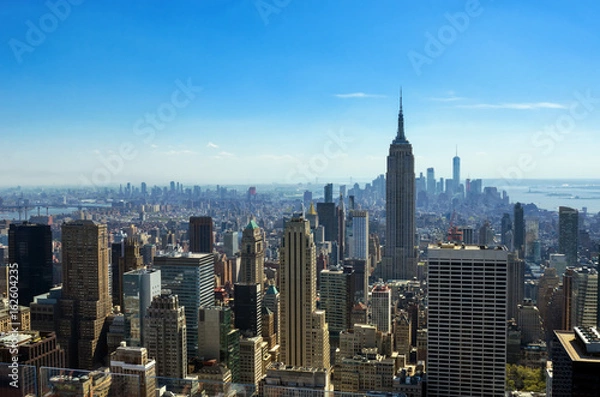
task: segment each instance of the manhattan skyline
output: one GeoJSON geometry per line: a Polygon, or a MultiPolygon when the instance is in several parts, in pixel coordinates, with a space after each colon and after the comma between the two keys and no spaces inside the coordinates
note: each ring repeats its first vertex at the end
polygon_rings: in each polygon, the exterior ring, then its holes
{"type": "Polygon", "coordinates": [[[325,4],[315,1],[251,1],[217,0],[200,3],[184,2],[175,5],[158,2],[139,4],[56,2],[69,8],[11,1],[1,13],[0,77],[2,81],[0,137],[8,148],[1,186],[86,185],[114,154],[124,160],[107,171],[104,185],[143,181],[151,184],[174,179],[187,183],[302,183],[349,178],[365,181],[385,172],[385,152],[395,120],[398,87],[403,87],[417,175],[434,166],[437,176],[451,178],[451,159],[458,144],[462,178],[509,179],[597,177],[600,164],[588,164],[599,148],[593,142],[600,117],[600,86],[592,77],[600,64],[594,44],[600,34],[593,17],[598,6],[592,2],[547,2],[544,7],[513,2],[458,1],[403,4],[385,0],[364,8],[357,2],[325,4]],[[308,176],[298,166],[315,163],[308,176]]]}

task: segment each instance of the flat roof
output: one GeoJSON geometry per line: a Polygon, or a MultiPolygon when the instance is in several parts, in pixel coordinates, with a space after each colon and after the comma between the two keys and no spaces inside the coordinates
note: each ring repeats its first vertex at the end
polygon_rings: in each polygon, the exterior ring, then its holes
{"type": "Polygon", "coordinates": [[[570,357],[572,361],[581,362],[596,363],[600,363],[600,356],[593,356],[587,353],[584,347],[577,341],[577,337],[573,331],[554,331],[555,334],[563,347],[570,357]]]}

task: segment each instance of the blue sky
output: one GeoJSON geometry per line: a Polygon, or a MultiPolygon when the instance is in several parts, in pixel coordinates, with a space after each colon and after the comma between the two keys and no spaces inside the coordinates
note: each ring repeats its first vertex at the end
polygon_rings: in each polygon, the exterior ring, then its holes
{"type": "Polygon", "coordinates": [[[519,180],[523,178],[596,178],[600,173],[597,139],[600,125],[599,28],[596,19],[600,6],[593,1],[528,3],[513,1],[379,1],[265,0],[138,1],[51,0],[47,2],[6,0],[0,13],[0,134],[4,155],[1,185],[71,184],[162,183],[175,179],[189,184],[290,182],[363,181],[385,172],[385,157],[396,130],[399,86],[403,86],[406,132],[415,152],[417,173],[434,166],[437,177],[449,177],[456,144],[462,159],[462,177],[519,180]]]}

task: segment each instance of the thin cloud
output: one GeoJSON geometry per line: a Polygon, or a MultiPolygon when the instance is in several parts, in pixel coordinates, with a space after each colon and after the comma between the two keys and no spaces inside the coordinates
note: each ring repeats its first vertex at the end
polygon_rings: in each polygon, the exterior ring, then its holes
{"type": "Polygon", "coordinates": [[[196,153],[190,150],[170,150],[166,152],[163,153],[166,155],[170,156],[175,155],[194,154],[196,153]]]}
{"type": "Polygon", "coordinates": [[[219,148],[219,145],[215,144],[211,142],[208,142],[208,144],[206,146],[210,148],[219,148]]]}
{"type": "Polygon", "coordinates": [[[333,95],[338,98],[344,98],[342,99],[351,98],[380,98],[387,97],[384,95],[373,94],[369,94],[362,92],[354,92],[356,93],[338,94],[333,95]]]}
{"type": "Polygon", "coordinates": [[[234,154],[229,152],[224,151],[220,151],[222,152],[219,152],[219,156],[227,157],[234,156],[234,154]]]}
{"type": "Polygon", "coordinates": [[[433,97],[427,98],[431,101],[444,102],[451,102],[463,100],[467,99],[468,98],[451,95],[450,96],[444,97],[433,97]]]}
{"type": "Polygon", "coordinates": [[[467,105],[457,105],[455,106],[461,108],[478,109],[502,109],[525,110],[550,109],[565,109],[568,107],[559,103],[547,102],[535,102],[531,103],[513,103],[491,104],[484,103],[467,105]]]}

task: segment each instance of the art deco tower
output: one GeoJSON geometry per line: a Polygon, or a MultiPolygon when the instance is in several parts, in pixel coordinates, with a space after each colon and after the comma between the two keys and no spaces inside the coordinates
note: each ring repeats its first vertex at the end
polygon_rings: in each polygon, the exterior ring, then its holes
{"type": "Polygon", "coordinates": [[[286,365],[304,367],[329,368],[330,363],[329,350],[329,333],[328,326],[325,320],[325,312],[316,309],[317,294],[316,281],[316,249],[310,229],[309,222],[301,217],[293,217],[286,225],[282,242],[280,260],[281,286],[281,359],[286,365]]]}
{"type": "Polygon", "coordinates": [[[401,93],[397,135],[390,146],[387,162],[386,185],[386,233],[385,254],[383,259],[381,276],[384,280],[393,279],[412,279],[416,274],[416,260],[414,252],[415,238],[415,184],[414,161],[412,146],[406,138],[404,130],[404,123],[401,93]]]}

